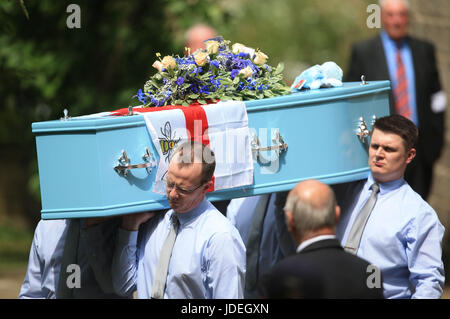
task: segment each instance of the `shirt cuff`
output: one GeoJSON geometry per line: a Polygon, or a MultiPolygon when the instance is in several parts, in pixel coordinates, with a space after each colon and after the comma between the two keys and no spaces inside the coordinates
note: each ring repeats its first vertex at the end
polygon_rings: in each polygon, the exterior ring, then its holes
{"type": "Polygon", "coordinates": [[[119,244],[130,245],[136,245],[137,243],[138,231],[130,231],[119,228],[118,231],[118,242],[119,244]]]}

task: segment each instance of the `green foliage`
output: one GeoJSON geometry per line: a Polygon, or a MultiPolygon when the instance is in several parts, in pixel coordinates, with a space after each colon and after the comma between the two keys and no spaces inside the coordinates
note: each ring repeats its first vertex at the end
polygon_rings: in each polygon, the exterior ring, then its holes
{"type": "Polygon", "coordinates": [[[33,234],[27,231],[21,229],[8,226],[0,225],[0,271],[9,266],[25,266],[27,262],[30,248],[32,240],[33,234]]]}

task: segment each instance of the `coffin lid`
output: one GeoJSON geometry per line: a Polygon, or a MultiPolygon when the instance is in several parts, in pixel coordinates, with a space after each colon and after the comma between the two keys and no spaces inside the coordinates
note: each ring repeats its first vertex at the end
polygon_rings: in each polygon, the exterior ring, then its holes
{"type": "MultiPolygon", "coordinates": [[[[327,102],[343,98],[367,95],[390,90],[390,81],[377,81],[375,82],[365,82],[368,84],[363,85],[359,82],[345,82],[342,87],[332,88],[326,88],[315,90],[308,90],[277,97],[255,100],[245,101],[247,112],[258,111],[262,109],[276,109],[294,106],[310,105],[327,102]]],[[[67,120],[56,120],[32,123],[32,132],[36,134],[45,133],[71,131],[95,131],[145,125],[145,123],[140,115],[135,116],[108,116],[96,118],[70,118],[67,120]]]]}

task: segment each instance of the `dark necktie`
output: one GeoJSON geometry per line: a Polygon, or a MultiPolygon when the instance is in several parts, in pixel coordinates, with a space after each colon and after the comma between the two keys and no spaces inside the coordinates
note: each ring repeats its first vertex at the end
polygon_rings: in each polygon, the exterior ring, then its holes
{"type": "Polygon", "coordinates": [[[408,85],[407,77],[406,76],[406,72],[401,55],[401,50],[399,45],[397,45],[396,56],[396,64],[397,68],[396,70],[397,84],[394,90],[395,106],[396,113],[405,117],[411,120],[411,112],[409,104],[408,85]]]}
{"type": "Polygon", "coordinates": [[[161,250],[156,270],[152,288],[152,299],[163,299],[166,283],[169,263],[172,252],[173,247],[176,239],[179,222],[177,217],[175,213],[173,213],[172,218],[171,228],[161,250]]]}
{"type": "Polygon", "coordinates": [[[61,299],[73,298],[73,288],[69,288],[67,281],[69,274],[67,271],[67,267],[72,264],[77,264],[78,248],[79,244],[80,230],[80,223],[79,219],[71,219],[66,233],[66,237],[64,247],[59,278],[58,287],[56,298],[61,299]]]}
{"type": "Polygon", "coordinates": [[[268,203],[271,195],[262,195],[259,200],[254,212],[247,240],[246,247],[246,265],[245,284],[245,288],[246,292],[250,292],[256,289],[257,280],[258,276],[258,267],[260,246],[263,230],[264,219],[266,214],[268,203]]]}
{"type": "Polygon", "coordinates": [[[379,185],[375,183],[371,185],[372,192],[369,198],[359,213],[354,222],[350,232],[347,239],[344,249],[348,252],[356,255],[358,250],[363,232],[368,219],[369,219],[370,214],[374,207],[376,202],[379,191],[379,185]]]}

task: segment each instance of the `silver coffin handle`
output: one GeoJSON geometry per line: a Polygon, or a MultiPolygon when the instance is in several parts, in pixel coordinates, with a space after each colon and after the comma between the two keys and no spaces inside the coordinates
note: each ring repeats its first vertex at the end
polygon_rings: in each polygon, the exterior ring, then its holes
{"type": "Polygon", "coordinates": [[[278,130],[275,130],[274,136],[271,140],[276,144],[265,147],[261,147],[260,144],[259,140],[256,134],[255,133],[253,134],[251,142],[250,142],[252,153],[256,157],[257,161],[260,156],[259,152],[264,151],[268,151],[275,150],[278,157],[279,159],[281,152],[282,152],[287,150],[288,146],[288,144],[284,142],[283,138],[280,134],[278,130]]]}
{"type": "Polygon", "coordinates": [[[156,167],[156,163],[153,159],[153,155],[149,150],[147,146],[145,149],[145,155],[144,153],[143,158],[146,162],[147,163],[134,164],[130,164],[130,160],[125,150],[122,150],[122,154],[120,158],[118,160],[119,164],[113,168],[120,175],[121,173],[126,177],[130,169],[142,168],[146,168],[149,175],[152,171],[152,167],[156,167]]]}
{"type": "Polygon", "coordinates": [[[364,142],[365,140],[370,134],[369,130],[368,130],[366,122],[365,122],[363,117],[360,117],[358,126],[356,130],[356,134],[359,138],[361,142],[364,142]]]}

